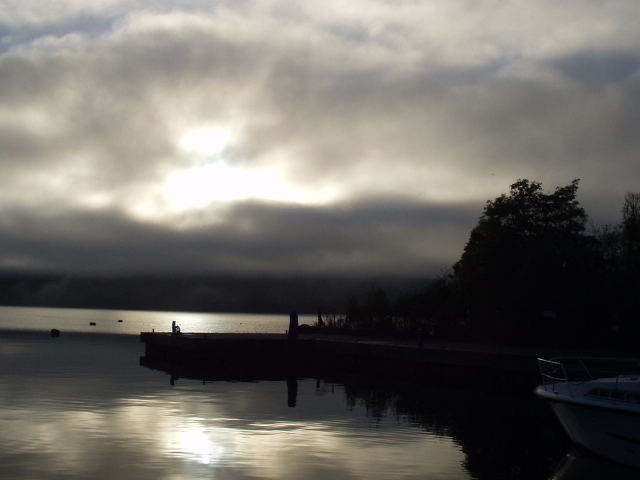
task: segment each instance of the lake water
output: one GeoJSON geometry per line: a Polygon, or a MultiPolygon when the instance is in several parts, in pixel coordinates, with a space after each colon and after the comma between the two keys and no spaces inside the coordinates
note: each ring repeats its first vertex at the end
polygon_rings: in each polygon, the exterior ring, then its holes
{"type": "MultiPolygon", "coordinates": [[[[289,312],[279,315],[268,314],[206,313],[105,310],[51,308],[0,307],[0,329],[7,329],[49,331],[53,328],[66,332],[76,332],[138,334],[143,331],[170,332],[173,320],[180,326],[182,332],[229,333],[285,333],[289,325],[289,312]]],[[[299,315],[299,324],[313,324],[317,319],[313,315],[299,315]]]]}
{"type": "Polygon", "coordinates": [[[533,396],[496,395],[486,391],[446,388],[436,385],[391,384],[358,378],[298,379],[294,381],[211,382],[180,378],[172,382],[168,374],[138,365],[145,348],[137,335],[124,335],[152,329],[168,331],[174,319],[184,330],[285,332],[289,316],[218,315],[173,313],[17,308],[0,308],[0,478],[23,479],[303,479],[519,479],[638,478],[638,471],[627,470],[571,448],[571,444],[548,408],[533,396]],[[63,334],[57,339],[49,335],[50,328],[59,328],[63,334]],[[294,407],[290,406],[292,388],[296,391],[294,407]]]}

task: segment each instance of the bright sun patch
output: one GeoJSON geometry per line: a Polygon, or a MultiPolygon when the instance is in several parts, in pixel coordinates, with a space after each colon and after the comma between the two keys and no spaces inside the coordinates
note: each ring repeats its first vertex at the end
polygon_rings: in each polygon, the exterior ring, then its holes
{"type": "Polygon", "coordinates": [[[232,133],[229,130],[217,128],[201,128],[190,132],[180,140],[180,146],[182,150],[189,154],[194,154],[202,156],[210,156],[220,154],[228,144],[232,133]]]}
{"type": "Polygon", "coordinates": [[[305,201],[306,197],[303,193],[297,191],[285,183],[274,171],[262,170],[251,170],[230,167],[221,160],[207,165],[173,173],[169,178],[166,187],[166,192],[172,203],[174,208],[178,210],[193,207],[203,207],[214,201],[229,201],[256,198],[274,200],[305,201]]]}
{"type": "MultiPolygon", "coordinates": [[[[193,130],[178,140],[179,149],[190,161],[193,167],[172,172],[167,178],[163,188],[164,196],[169,201],[169,210],[176,211],[205,207],[213,202],[227,202],[250,199],[256,199],[302,203],[322,203],[332,197],[332,192],[324,191],[310,191],[299,188],[287,181],[281,170],[276,167],[262,168],[251,168],[230,165],[226,154],[232,142],[237,141],[228,129],[206,127],[193,130]]],[[[274,159],[272,164],[277,166],[278,160],[274,159]]]]}

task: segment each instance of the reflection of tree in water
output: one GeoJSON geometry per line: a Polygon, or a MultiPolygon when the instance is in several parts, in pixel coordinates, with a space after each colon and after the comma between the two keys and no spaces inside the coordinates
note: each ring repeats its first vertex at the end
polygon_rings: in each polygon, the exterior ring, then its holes
{"type": "Polygon", "coordinates": [[[390,416],[395,416],[398,420],[403,419],[411,425],[426,429],[429,433],[439,436],[451,437],[451,414],[448,410],[446,405],[441,405],[437,408],[430,408],[425,403],[425,399],[413,392],[404,392],[372,387],[365,384],[353,384],[349,383],[344,385],[347,405],[350,409],[359,406],[366,408],[367,416],[377,420],[390,416]]]}
{"type": "Polygon", "coordinates": [[[545,478],[570,447],[570,442],[546,405],[536,399],[505,398],[484,396],[475,399],[470,408],[461,408],[456,411],[454,436],[467,456],[465,464],[466,468],[480,478],[531,479],[545,478]]]}
{"type": "MultiPolygon", "coordinates": [[[[316,395],[338,391],[335,386],[343,386],[347,408],[364,407],[368,417],[372,418],[378,427],[384,428],[383,418],[394,417],[399,421],[423,430],[433,436],[450,439],[458,445],[466,457],[464,466],[471,475],[479,480],[539,480],[547,477],[570,448],[571,443],[548,407],[530,392],[518,395],[462,388],[446,387],[437,383],[436,377],[430,376],[431,382],[418,385],[398,382],[390,383],[374,378],[337,376],[333,379],[316,380],[316,395]]],[[[293,376],[286,381],[287,403],[291,408],[297,405],[297,382],[293,376]]],[[[172,378],[204,378],[177,371],[172,372],[172,378]]],[[[221,377],[218,371],[216,380],[233,378],[229,376],[221,377]]]]}
{"type": "Polygon", "coordinates": [[[437,436],[451,438],[466,453],[465,468],[477,479],[529,480],[546,478],[570,447],[571,443],[546,405],[532,397],[517,397],[497,396],[473,391],[428,387],[421,388],[408,386],[392,387],[368,384],[361,382],[344,382],[347,404],[350,408],[361,406],[365,407],[369,416],[379,421],[388,416],[394,416],[437,436]]]}
{"type": "Polygon", "coordinates": [[[347,407],[351,409],[357,406],[361,406],[365,407],[368,416],[378,421],[387,416],[388,412],[393,411],[397,397],[394,393],[390,391],[367,388],[360,385],[345,385],[345,391],[347,407]]]}

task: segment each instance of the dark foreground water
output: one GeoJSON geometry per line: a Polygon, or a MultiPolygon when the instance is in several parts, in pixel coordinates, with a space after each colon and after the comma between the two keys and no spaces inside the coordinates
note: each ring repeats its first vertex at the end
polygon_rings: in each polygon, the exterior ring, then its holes
{"type": "Polygon", "coordinates": [[[51,338],[46,332],[0,331],[0,478],[25,479],[286,479],[456,479],[637,478],[637,473],[577,452],[570,452],[570,442],[546,406],[532,395],[513,397],[463,389],[447,389],[432,385],[390,385],[379,381],[348,378],[247,382],[203,382],[193,379],[172,379],[165,373],[138,366],[143,347],[137,336],[65,332],[58,338],[51,338]]]}

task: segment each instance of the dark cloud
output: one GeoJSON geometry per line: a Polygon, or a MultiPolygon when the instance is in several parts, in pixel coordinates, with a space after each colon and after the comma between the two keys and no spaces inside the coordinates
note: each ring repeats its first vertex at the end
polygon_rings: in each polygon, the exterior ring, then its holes
{"type": "Polygon", "coordinates": [[[620,1],[615,8],[595,0],[580,7],[556,2],[471,4],[467,2],[352,2],[349,8],[272,1],[153,3],[142,1],[86,5],[69,1],[52,12],[40,12],[27,2],[8,9],[0,25],[4,34],[0,46],[0,196],[3,253],[0,266],[87,272],[293,272],[435,272],[457,260],[485,201],[501,195],[518,177],[541,181],[548,190],[581,178],[579,200],[598,222],[617,222],[625,191],[638,191],[639,61],[635,4],[620,1]],[[201,128],[227,130],[229,140],[217,150],[184,148],[184,137],[201,128]],[[190,170],[192,184],[170,192],[171,180],[190,170]]]}
{"type": "Polygon", "coordinates": [[[161,226],[132,221],[114,212],[66,212],[47,215],[21,211],[5,211],[0,228],[1,256],[0,261],[3,265],[37,272],[50,271],[66,273],[107,274],[127,273],[132,274],[218,274],[225,273],[334,274],[338,275],[383,274],[429,275],[449,266],[459,253],[462,245],[447,245],[443,240],[452,235],[458,237],[473,225],[475,218],[462,205],[437,207],[399,200],[392,202],[372,202],[328,208],[307,207],[249,202],[236,205],[228,212],[228,218],[219,224],[178,230],[161,226]]]}
{"type": "Polygon", "coordinates": [[[605,51],[585,51],[568,55],[551,63],[570,79],[588,84],[596,84],[620,82],[625,80],[640,70],[640,57],[637,52],[605,51]]]}

